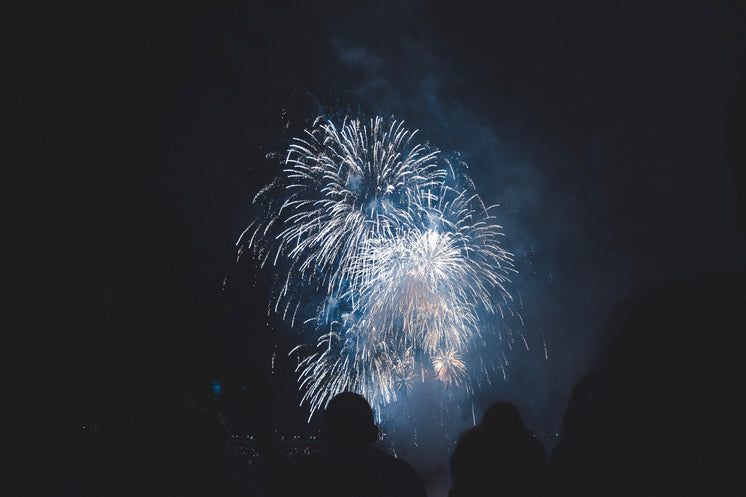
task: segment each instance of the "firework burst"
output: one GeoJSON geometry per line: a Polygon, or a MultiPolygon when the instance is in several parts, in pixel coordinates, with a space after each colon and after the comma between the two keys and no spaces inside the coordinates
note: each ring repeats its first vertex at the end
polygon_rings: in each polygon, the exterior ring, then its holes
{"type": "Polygon", "coordinates": [[[421,145],[412,143],[416,132],[407,131],[401,122],[393,121],[387,127],[378,116],[366,126],[357,120],[345,120],[339,129],[331,122],[317,122],[305,138],[295,140],[289,147],[284,173],[291,182],[289,186],[290,196],[281,206],[278,216],[289,211],[279,238],[281,242],[278,250],[301,262],[298,267],[303,274],[322,273],[331,293],[349,278],[357,255],[366,241],[375,238],[390,238],[400,231],[414,226],[423,190],[440,184],[446,172],[438,168],[436,160],[438,154],[421,145]]]}
{"type": "Polygon", "coordinates": [[[432,362],[434,371],[440,381],[447,385],[453,384],[458,386],[465,377],[466,373],[466,366],[461,357],[457,352],[451,350],[437,355],[433,357],[432,362]]]}
{"type": "MultiPolygon", "coordinates": [[[[324,297],[313,316],[303,316],[314,331],[321,333],[314,350],[299,360],[297,371],[311,414],[338,393],[349,389],[362,394],[377,408],[392,402],[416,378],[434,377],[449,387],[467,386],[471,373],[464,355],[484,342],[482,318],[510,306],[511,298],[506,288],[512,268],[512,257],[499,244],[501,231],[466,175],[457,173],[440,152],[415,142],[416,131],[408,131],[401,122],[377,117],[364,124],[361,120],[345,118],[340,125],[318,118],[312,127],[289,145],[282,176],[258,195],[268,213],[249,225],[239,239],[239,246],[253,249],[264,265],[272,255],[274,264],[281,258],[290,264],[274,302],[275,310],[292,308],[292,296],[303,293],[303,288],[324,297]]],[[[301,346],[292,352],[301,354],[307,349],[301,346]]]]}

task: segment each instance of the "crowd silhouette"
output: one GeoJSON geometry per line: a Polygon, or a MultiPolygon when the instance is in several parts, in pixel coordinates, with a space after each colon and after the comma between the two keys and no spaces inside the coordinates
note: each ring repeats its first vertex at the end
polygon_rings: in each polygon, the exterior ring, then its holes
{"type": "MultiPolygon", "coordinates": [[[[448,497],[497,496],[600,496],[741,495],[743,488],[740,476],[744,460],[741,452],[733,453],[743,440],[743,378],[739,366],[743,359],[744,305],[744,280],[731,274],[684,279],[646,290],[620,305],[600,332],[609,339],[596,365],[578,381],[570,393],[562,423],[560,441],[548,457],[541,442],[525,427],[516,405],[499,400],[488,408],[479,424],[462,434],[451,456],[451,486],[448,497]]],[[[341,440],[358,440],[352,433],[367,433],[366,445],[376,438],[369,406],[360,396],[354,396],[367,422],[355,425],[338,422],[337,401],[351,400],[354,394],[343,394],[329,405],[327,425],[330,456],[319,464],[346,477],[334,483],[338,487],[313,493],[309,487],[294,495],[425,495],[407,463],[401,463],[402,479],[413,483],[405,493],[383,490],[388,477],[365,457],[350,457],[347,449],[333,448],[341,440]]],[[[307,474],[298,481],[309,481],[307,474]]]]}
{"type": "MultiPolygon", "coordinates": [[[[621,306],[608,322],[602,336],[610,337],[597,364],[577,381],[568,398],[558,443],[548,455],[541,441],[527,428],[516,405],[498,399],[488,408],[477,425],[462,433],[451,455],[449,497],[526,496],[620,496],[741,495],[743,460],[743,395],[744,289],[743,279],[731,275],[684,280],[646,291],[621,306]]],[[[323,413],[322,451],[288,462],[273,445],[269,431],[261,437],[262,461],[250,475],[230,466],[230,431],[217,412],[179,408],[183,414],[177,432],[190,435],[168,459],[154,451],[139,451],[137,457],[119,460],[126,473],[111,471],[85,486],[75,480],[65,483],[63,474],[50,484],[58,495],[196,495],[269,497],[294,496],[426,496],[426,487],[413,466],[375,446],[380,434],[370,405],[362,396],[347,391],[333,398],[323,413]],[[139,473],[161,478],[159,482],[145,482],[139,473]]]]}

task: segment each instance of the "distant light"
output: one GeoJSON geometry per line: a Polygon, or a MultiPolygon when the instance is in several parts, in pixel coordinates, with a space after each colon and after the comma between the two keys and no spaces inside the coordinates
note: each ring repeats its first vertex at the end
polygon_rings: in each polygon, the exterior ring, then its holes
{"type": "Polygon", "coordinates": [[[212,384],[212,391],[213,395],[217,395],[220,394],[221,390],[221,386],[219,382],[217,381],[213,381],[212,384]]]}
{"type": "Polygon", "coordinates": [[[247,388],[244,384],[242,387],[241,385],[241,389],[244,390],[247,388]]]}

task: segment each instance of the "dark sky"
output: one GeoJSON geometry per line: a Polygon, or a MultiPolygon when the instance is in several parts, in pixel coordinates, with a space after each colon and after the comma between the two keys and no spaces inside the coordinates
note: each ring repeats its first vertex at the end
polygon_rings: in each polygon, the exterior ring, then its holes
{"type": "MultiPolygon", "coordinates": [[[[9,211],[19,222],[24,258],[19,289],[32,303],[25,315],[33,356],[29,364],[33,395],[57,406],[57,427],[148,411],[167,420],[180,389],[215,376],[253,382],[259,390],[271,342],[256,329],[266,322],[262,278],[251,288],[249,269],[233,265],[233,243],[248,219],[247,203],[276,170],[267,153],[282,152],[289,137],[283,126],[299,127],[317,111],[313,105],[341,99],[363,105],[369,112],[398,117],[444,151],[461,153],[486,203],[500,203],[498,214],[519,271],[512,290],[521,297],[526,336],[534,352],[516,358],[512,386],[503,391],[533,413],[537,431],[557,428],[569,387],[596,361],[603,339],[596,330],[620,300],[641,289],[686,274],[744,270],[744,10],[730,3],[636,2],[497,2],[487,11],[481,1],[383,1],[361,8],[342,1],[298,2],[158,3],[29,9],[30,26],[14,42],[20,87],[13,101],[21,111],[13,124],[21,135],[23,180],[30,189],[9,211]],[[546,340],[550,359],[543,360],[542,340],[546,340]],[[221,289],[225,275],[230,275],[227,293],[221,289]]],[[[34,414],[40,423],[48,422],[47,414],[34,414]]]]}

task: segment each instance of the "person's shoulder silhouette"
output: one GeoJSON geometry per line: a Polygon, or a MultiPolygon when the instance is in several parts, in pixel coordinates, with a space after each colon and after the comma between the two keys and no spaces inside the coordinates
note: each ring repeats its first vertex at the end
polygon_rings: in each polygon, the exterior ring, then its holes
{"type": "Polygon", "coordinates": [[[452,487],[450,493],[451,497],[464,497],[488,495],[523,496],[543,495],[545,488],[547,465],[547,457],[543,446],[523,424],[518,410],[513,404],[506,402],[496,402],[488,409],[483,418],[482,423],[470,429],[461,436],[451,458],[452,487]]]}
{"type": "Polygon", "coordinates": [[[562,496],[589,495],[602,496],[639,495],[740,495],[742,459],[733,456],[733,447],[742,431],[744,412],[742,398],[732,392],[743,392],[742,355],[746,325],[744,301],[746,290],[744,275],[734,270],[733,274],[688,275],[639,289],[618,304],[599,331],[607,341],[594,369],[583,376],[572,390],[563,419],[560,442],[553,451],[550,464],[554,494],[562,496]]]}
{"type": "Polygon", "coordinates": [[[334,497],[339,496],[407,496],[418,497],[425,496],[426,492],[421,479],[409,464],[373,446],[378,437],[379,431],[374,421],[373,412],[365,398],[352,392],[345,392],[333,397],[324,414],[323,438],[326,452],[311,457],[299,464],[296,485],[301,495],[334,497]]]}

